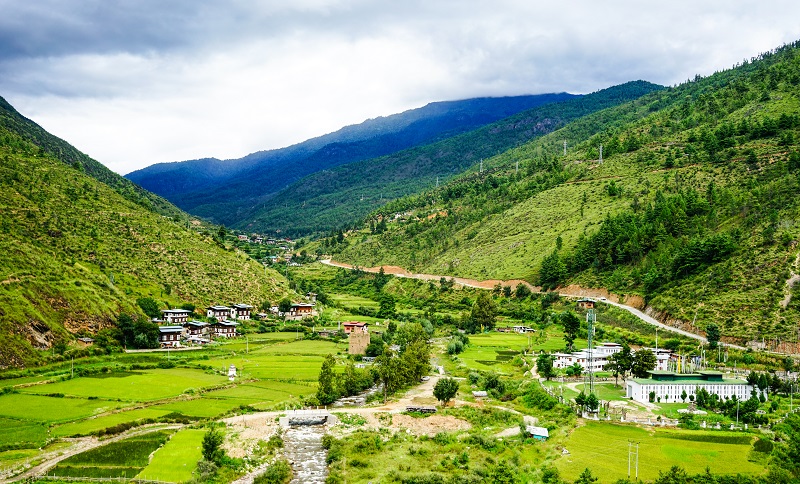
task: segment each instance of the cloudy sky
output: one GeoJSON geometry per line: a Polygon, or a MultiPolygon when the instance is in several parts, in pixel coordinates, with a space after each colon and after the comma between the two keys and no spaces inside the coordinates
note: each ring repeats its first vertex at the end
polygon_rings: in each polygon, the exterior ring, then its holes
{"type": "Polygon", "coordinates": [[[22,113],[116,171],[123,174],[154,163],[206,157],[237,158],[257,150],[283,147],[373,117],[391,114],[440,100],[564,91],[585,93],[637,78],[671,86],[699,73],[705,75],[800,37],[800,1],[649,1],[429,0],[127,0],[0,0],[0,94],[22,113]]]}

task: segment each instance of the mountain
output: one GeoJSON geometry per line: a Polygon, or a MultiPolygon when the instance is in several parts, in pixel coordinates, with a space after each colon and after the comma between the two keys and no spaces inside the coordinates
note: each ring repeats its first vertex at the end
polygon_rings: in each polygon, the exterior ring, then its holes
{"type": "Polygon", "coordinates": [[[800,202],[796,196],[800,187],[800,44],[795,43],[758,56],[732,68],[580,118],[550,134],[486,161],[483,174],[473,170],[436,189],[394,201],[371,214],[360,230],[322,240],[317,253],[334,253],[336,259],[363,266],[398,265],[413,271],[485,279],[524,279],[547,288],[578,284],[584,287],[605,288],[632,300],[640,300],[647,311],[665,321],[698,332],[715,323],[725,337],[796,343],[800,316],[800,285],[795,284],[799,272],[800,202]],[[567,154],[563,155],[563,139],[569,142],[567,154]]]}
{"type": "Polygon", "coordinates": [[[311,173],[360,160],[377,157],[465,132],[530,108],[575,97],[565,93],[492,98],[481,98],[434,103],[398,114],[369,120],[286,148],[253,153],[240,159],[222,160],[211,158],[180,162],[157,164],[129,173],[126,177],[146,189],[168,199],[181,208],[219,223],[230,225],[237,223],[243,208],[249,206],[311,173]]]}
{"type": "Polygon", "coordinates": [[[274,271],[266,270],[243,254],[225,249],[194,220],[161,198],[147,192],[109,170],[16,112],[6,101],[0,98],[0,243],[0,367],[34,365],[44,356],[38,351],[62,342],[69,343],[77,332],[93,333],[112,324],[120,313],[143,315],[135,300],[152,296],[165,308],[183,303],[202,305],[218,303],[274,301],[288,292],[285,279],[274,271]]]}
{"type": "MultiPolygon", "coordinates": [[[[324,232],[353,224],[371,211],[392,199],[425,190],[462,172],[482,159],[496,155],[555,130],[572,120],[596,111],[637,98],[662,87],[643,81],[635,81],[564,101],[547,104],[527,110],[469,132],[381,157],[350,163],[333,169],[320,171],[300,180],[264,202],[254,206],[240,215],[234,226],[241,229],[267,232],[275,230],[295,236],[324,232]]],[[[202,214],[202,207],[197,207],[198,212],[202,214]]]]}

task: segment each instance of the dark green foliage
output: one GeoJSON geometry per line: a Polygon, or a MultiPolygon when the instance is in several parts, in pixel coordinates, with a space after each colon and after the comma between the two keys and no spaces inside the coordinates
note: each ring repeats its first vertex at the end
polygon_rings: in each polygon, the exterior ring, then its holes
{"type": "Polygon", "coordinates": [[[335,385],[335,378],[334,371],[335,361],[332,355],[328,354],[323,362],[318,379],[317,400],[323,405],[327,405],[333,403],[338,397],[335,385]]]}
{"type": "Polygon", "coordinates": [[[706,336],[710,349],[716,349],[721,336],[719,328],[715,323],[711,323],[706,326],[706,336]]]}
{"type": "Polygon", "coordinates": [[[555,375],[554,365],[554,357],[546,353],[542,353],[538,355],[536,362],[537,371],[541,377],[543,377],[549,380],[555,375]]]}
{"type": "Polygon", "coordinates": [[[204,436],[202,443],[202,456],[206,461],[214,463],[219,466],[225,458],[225,453],[221,446],[224,439],[222,432],[215,428],[211,428],[204,436]]]}
{"type": "Polygon", "coordinates": [[[649,377],[649,371],[654,370],[657,363],[655,354],[650,350],[641,347],[633,356],[633,359],[631,367],[631,372],[634,377],[639,378],[645,378],[649,377]]]}
{"type": "Polygon", "coordinates": [[[541,285],[543,290],[547,290],[554,289],[562,284],[565,280],[568,274],[567,269],[564,263],[561,259],[557,250],[554,251],[542,261],[539,273],[539,285],[541,285]]]}
{"type": "Polygon", "coordinates": [[[573,312],[568,310],[559,314],[559,320],[563,326],[564,330],[564,339],[566,343],[567,351],[572,351],[574,341],[577,337],[580,330],[580,326],[581,322],[577,315],[573,312]]]}
{"type": "Polygon", "coordinates": [[[269,465],[263,473],[256,477],[253,481],[254,484],[285,484],[291,481],[293,475],[291,467],[287,461],[283,459],[278,459],[269,465]]]}
{"type": "Polygon", "coordinates": [[[591,472],[588,468],[585,468],[578,477],[575,482],[575,484],[591,484],[598,481],[598,478],[593,476],[591,472]]]}
{"type": "Polygon", "coordinates": [[[454,398],[457,393],[459,388],[459,384],[457,380],[450,378],[440,378],[437,382],[433,390],[433,394],[436,399],[442,403],[445,407],[449,401],[454,398]]]}
{"type": "Polygon", "coordinates": [[[474,333],[487,330],[490,330],[494,328],[497,312],[496,306],[490,295],[484,291],[479,293],[477,298],[472,308],[465,330],[469,333],[474,333]]]}

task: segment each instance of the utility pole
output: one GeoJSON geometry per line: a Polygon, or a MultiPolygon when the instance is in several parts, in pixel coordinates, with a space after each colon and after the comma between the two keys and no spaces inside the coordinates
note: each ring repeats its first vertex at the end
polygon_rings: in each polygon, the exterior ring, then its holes
{"type": "Polygon", "coordinates": [[[599,164],[602,164],[603,162],[603,146],[601,143],[599,146],[599,164]]]}
{"type": "Polygon", "coordinates": [[[589,392],[594,393],[593,384],[593,340],[594,324],[596,321],[596,316],[593,309],[589,309],[587,312],[588,354],[588,365],[589,387],[589,392]]]}
{"type": "Polygon", "coordinates": [[[482,173],[483,171],[483,159],[481,159],[480,164],[480,168],[479,172],[482,173]]]}
{"type": "Polygon", "coordinates": [[[563,142],[563,155],[566,156],[567,152],[567,142],[566,138],[563,142]]]}
{"type": "Polygon", "coordinates": [[[438,190],[439,186],[439,176],[437,176],[436,179],[436,187],[438,190]]]}
{"type": "Polygon", "coordinates": [[[515,166],[515,175],[518,174],[519,161],[517,159],[515,166]]]}

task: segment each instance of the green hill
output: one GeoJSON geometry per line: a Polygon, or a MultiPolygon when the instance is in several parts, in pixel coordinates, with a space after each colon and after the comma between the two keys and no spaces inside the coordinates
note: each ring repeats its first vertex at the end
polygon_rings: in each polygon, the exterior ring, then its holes
{"type": "Polygon", "coordinates": [[[188,229],[189,218],[163,199],[137,188],[23,117],[2,100],[0,107],[0,262],[0,367],[35,364],[41,356],[34,350],[50,348],[55,342],[70,342],[73,334],[82,331],[91,333],[112,323],[120,313],[141,314],[135,299],[151,295],[165,307],[183,302],[198,304],[243,302],[258,304],[265,300],[274,300],[287,292],[284,277],[262,267],[242,254],[224,249],[210,236],[188,229]]]}
{"type": "Polygon", "coordinates": [[[797,145],[800,107],[800,51],[796,43],[756,57],[743,64],[582,118],[549,135],[486,161],[487,170],[477,174],[477,168],[436,190],[392,202],[369,217],[361,233],[351,233],[342,241],[324,238],[318,252],[338,253],[335,258],[360,265],[395,264],[422,272],[487,279],[522,278],[549,288],[571,284],[606,288],[621,294],[643,296],[651,313],[698,331],[715,322],[727,337],[796,340],[800,303],[786,283],[798,269],[800,158],[797,145]],[[563,155],[563,139],[572,147],[563,155]],[[603,144],[603,163],[599,162],[599,145],[603,144]],[[381,221],[384,217],[390,221],[384,233],[381,221]]]}
{"type": "MultiPolygon", "coordinates": [[[[423,191],[444,182],[483,158],[488,158],[548,133],[581,116],[640,97],[662,87],[643,81],[634,81],[564,101],[551,103],[527,110],[475,130],[422,146],[404,150],[382,157],[355,162],[309,175],[280,192],[263,203],[253,206],[235,226],[243,230],[254,230],[264,232],[275,230],[294,236],[325,232],[338,228],[350,226],[373,210],[396,198],[423,191]]],[[[194,213],[203,214],[203,207],[195,207],[194,213]]]]}

